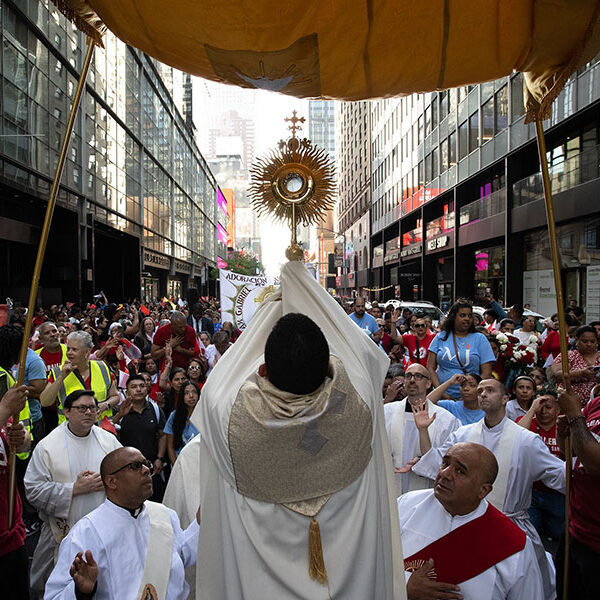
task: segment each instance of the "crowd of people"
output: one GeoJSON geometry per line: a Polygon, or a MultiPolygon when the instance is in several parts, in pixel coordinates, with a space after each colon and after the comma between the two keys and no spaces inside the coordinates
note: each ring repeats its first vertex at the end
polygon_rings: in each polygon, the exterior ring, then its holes
{"type": "MultiPolygon", "coordinates": [[[[215,366],[242,336],[231,322],[221,322],[219,303],[213,298],[200,298],[190,307],[183,301],[110,303],[103,294],[86,306],[56,306],[36,310],[25,367],[24,386],[14,386],[26,312],[16,308],[0,331],[0,520],[0,573],[11,583],[10,598],[133,598],[142,593],[122,574],[110,576],[97,565],[127,566],[152,580],[149,548],[155,544],[153,522],[173,523],[173,567],[181,578],[151,581],[167,598],[185,598],[195,584],[188,571],[195,562],[200,518],[188,496],[187,516],[155,508],[178,494],[166,488],[183,487],[189,475],[190,456],[203,436],[191,418],[215,366]],[[8,451],[16,447],[18,491],[14,521],[8,528],[8,451]],[[128,545],[126,532],[146,519],[152,525],[143,545],[128,545]],[[78,537],[94,540],[93,551],[78,550],[78,537]],[[20,424],[10,420],[19,411],[20,424]]],[[[436,576],[440,585],[431,583],[429,556],[420,555],[424,539],[437,539],[421,520],[424,510],[443,532],[447,515],[479,523],[491,506],[511,520],[503,524],[508,540],[502,558],[474,575],[474,587],[465,597],[476,598],[480,574],[496,565],[495,598],[552,599],[562,594],[566,486],[571,485],[571,598],[592,599],[594,567],[600,564],[600,524],[592,502],[600,497],[599,460],[600,410],[600,322],[583,323],[584,312],[574,304],[567,308],[569,355],[561,357],[557,316],[538,320],[516,304],[506,311],[489,295],[482,320],[469,301],[458,300],[439,323],[425,313],[373,302],[367,311],[364,298],[356,298],[342,327],[358,327],[389,363],[380,396],[388,445],[390,477],[397,497],[409,598],[460,598],[454,581],[436,576]],[[565,476],[565,438],[571,430],[576,458],[571,482],[565,476]],[[561,362],[568,362],[569,379],[564,381],[561,362]]],[[[306,360],[291,343],[304,335],[317,344],[320,331],[310,319],[287,324],[279,333],[285,341],[266,359],[271,387],[305,398],[341,375],[328,351],[323,376],[310,377],[302,370],[274,379],[275,364],[290,354],[294,367],[306,360]]],[[[316,428],[309,438],[301,437],[310,454],[322,451],[316,428]]],[[[243,452],[233,464],[238,470],[251,453],[243,452]]],[[[312,364],[323,357],[307,346],[312,364]]],[[[229,443],[236,434],[229,424],[229,443]]],[[[258,386],[264,396],[274,391],[258,386]]],[[[236,473],[238,492],[243,479],[236,473]]],[[[259,491],[247,495],[260,499],[259,491]]]]}

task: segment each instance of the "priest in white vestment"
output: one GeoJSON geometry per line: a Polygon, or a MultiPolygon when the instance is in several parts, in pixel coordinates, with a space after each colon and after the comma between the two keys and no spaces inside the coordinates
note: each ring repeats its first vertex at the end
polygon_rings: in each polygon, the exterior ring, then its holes
{"type": "Polygon", "coordinates": [[[413,364],[408,367],[405,373],[405,389],[408,396],[401,401],[391,402],[384,405],[386,428],[392,454],[393,465],[395,469],[396,491],[397,496],[410,491],[431,488],[433,484],[432,480],[426,477],[422,477],[411,471],[403,472],[403,468],[413,457],[422,456],[433,446],[441,446],[451,433],[460,427],[460,422],[448,411],[436,405],[427,399],[427,393],[431,386],[429,372],[423,365],[413,364]]]}
{"type": "MultiPolygon", "coordinates": [[[[200,502],[199,471],[201,439],[201,435],[196,435],[191,441],[186,444],[180,453],[172,469],[163,499],[163,504],[176,512],[182,528],[186,528],[194,521],[200,502]]],[[[196,564],[186,567],[186,577],[190,590],[187,600],[195,600],[196,564]]]]}
{"type": "Polygon", "coordinates": [[[459,592],[464,600],[541,600],[543,596],[541,573],[532,543],[525,533],[486,500],[498,470],[497,463],[492,453],[481,445],[472,443],[459,443],[449,448],[444,456],[435,481],[434,489],[407,493],[398,499],[398,505],[409,597],[428,590],[434,598],[437,591],[453,595],[459,592]],[[435,582],[431,578],[431,568],[435,574],[435,582]]]}
{"type": "Polygon", "coordinates": [[[540,437],[515,423],[506,417],[505,408],[508,398],[503,384],[495,379],[485,379],[478,384],[478,403],[486,415],[481,421],[460,427],[439,447],[434,447],[412,466],[413,471],[424,477],[435,478],[446,451],[455,443],[467,441],[482,444],[495,455],[499,466],[499,472],[494,487],[487,501],[510,518],[525,531],[532,541],[540,564],[544,587],[544,597],[548,600],[555,599],[555,575],[552,563],[545,552],[541,539],[529,519],[528,510],[531,503],[532,486],[535,481],[541,481],[551,489],[565,493],[566,479],[564,462],[552,455],[540,437]]]}
{"type": "Polygon", "coordinates": [[[391,461],[385,430],[381,390],[389,360],[376,345],[349,321],[346,314],[299,262],[290,262],[281,269],[281,290],[264,302],[242,335],[217,364],[205,386],[191,420],[200,432],[200,493],[202,510],[197,569],[196,600],[310,599],[385,600],[405,598],[400,540],[391,461]],[[314,325],[324,334],[330,365],[321,384],[311,393],[291,393],[272,382],[266,352],[267,341],[281,317],[292,313],[314,322],[286,339],[278,339],[281,356],[271,357],[278,362],[292,359],[286,370],[296,382],[315,380],[315,371],[305,365],[322,360],[320,340],[318,351],[305,336],[318,338],[314,325]],[[302,350],[295,342],[302,337],[302,350]]]}
{"type": "Polygon", "coordinates": [[[104,456],[121,445],[114,435],[94,425],[96,418],[97,401],[90,390],[76,390],[64,400],[64,413],[67,420],[39,442],[34,450],[24,478],[25,489],[28,500],[38,510],[42,524],[39,540],[34,553],[31,566],[30,586],[38,595],[42,595],[45,583],[54,565],[58,545],[77,521],[100,505],[106,499],[99,471],[104,456]]]}
{"type": "Polygon", "coordinates": [[[189,588],[184,575],[184,569],[195,562],[198,541],[199,515],[183,532],[176,513],[165,506],[147,500],[152,494],[152,465],[137,449],[126,447],[109,454],[102,464],[102,474],[107,498],[103,504],[80,520],[71,530],[60,546],[57,563],[46,585],[45,600],[74,600],[78,598],[93,598],[97,600],[183,600],[188,597],[189,588]]]}

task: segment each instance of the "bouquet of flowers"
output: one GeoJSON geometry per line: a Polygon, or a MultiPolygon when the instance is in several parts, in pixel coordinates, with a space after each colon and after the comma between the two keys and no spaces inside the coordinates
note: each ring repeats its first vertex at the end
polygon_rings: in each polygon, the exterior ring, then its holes
{"type": "Polygon", "coordinates": [[[538,345],[537,338],[533,335],[529,337],[526,344],[521,342],[520,338],[504,333],[500,332],[495,335],[500,351],[505,357],[506,363],[510,365],[514,368],[525,369],[535,367],[537,363],[538,351],[538,345]]]}

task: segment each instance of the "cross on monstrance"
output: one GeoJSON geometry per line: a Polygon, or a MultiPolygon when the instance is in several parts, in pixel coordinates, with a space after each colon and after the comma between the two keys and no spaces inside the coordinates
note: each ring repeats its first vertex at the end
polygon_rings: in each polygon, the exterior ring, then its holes
{"type": "Polygon", "coordinates": [[[292,131],[292,137],[295,138],[296,136],[296,131],[302,129],[301,125],[297,125],[297,123],[305,123],[305,117],[297,118],[297,111],[293,109],[291,118],[285,118],[284,121],[293,123],[287,128],[292,131]]]}

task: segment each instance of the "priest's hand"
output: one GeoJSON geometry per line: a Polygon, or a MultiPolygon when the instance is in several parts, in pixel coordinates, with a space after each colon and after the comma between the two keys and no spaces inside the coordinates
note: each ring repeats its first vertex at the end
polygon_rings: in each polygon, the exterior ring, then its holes
{"type": "Polygon", "coordinates": [[[456,585],[439,582],[430,578],[431,572],[434,567],[433,560],[429,560],[419,569],[413,572],[407,582],[407,596],[409,600],[462,600],[463,596],[459,593],[461,589],[456,585]]]}
{"type": "Polygon", "coordinates": [[[416,458],[411,459],[402,467],[396,467],[394,470],[395,473],[398,474],[408,473],[417,462],[419,461],[419,457],[414,457],[416,458]]]}
{"type": "Polygon", "coordinates": [[[415,424],[418,429],[426,429],[432,424],[436,417],[435,411],[430,418],[428,411],[428,406],[427,402],[421,402],[415,406],[411,404],[411,408],[414,418],[415,424]]]}
{"type": "Polygon", "coordinates": [[[73,487],[73,495],[76,496],[105,490],[104,488],[100,474],[96,472],[86,470],[79,473],[73,487]]]}
{"type": "Polygon", "coordinates": [[[77,589],[84,594],[91,595],[96,586],[98,574],[98,567],[94,559],[91,550],[86,550],[84,559],[82,551],[78,553],[75,558],[70,569],[70,574],[74,581],[77,589]]]}

